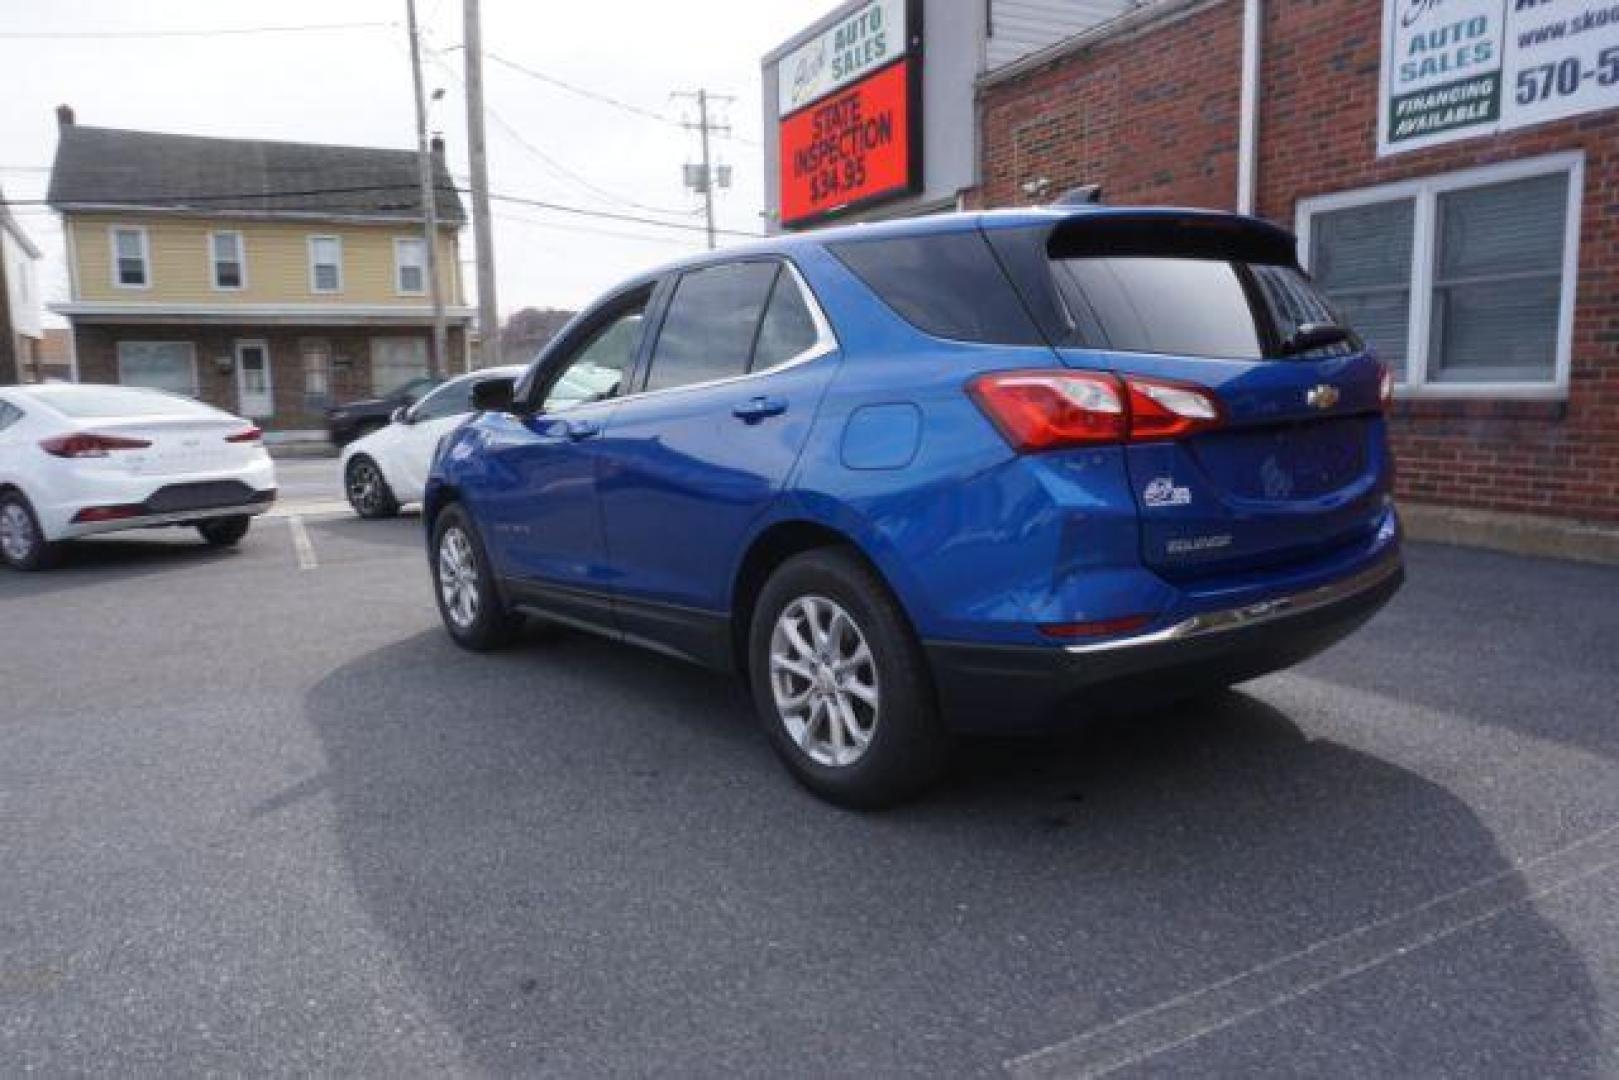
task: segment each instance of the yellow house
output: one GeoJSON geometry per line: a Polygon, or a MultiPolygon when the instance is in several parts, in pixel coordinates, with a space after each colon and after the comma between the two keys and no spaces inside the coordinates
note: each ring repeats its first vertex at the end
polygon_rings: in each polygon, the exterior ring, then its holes
{"type": "MultiPolygon", "coordinates": [[[[416,154],[412,151],[172,135],[81,126],[66,106],[58,110],[60,136],[48,199],[64,220],[72,300],[52,306],[71,321],[81,380],[153,386],[188,394],[249,417],[282,435],[323,429],[328,406],[357,398],[387,395],[429,375],[433,319],[416,154]]],[[[438,277],[450,335],[443,370],[465,371],[471,308],[464,302],[458,242],[465,215],[435,142],[438,277]]]]}

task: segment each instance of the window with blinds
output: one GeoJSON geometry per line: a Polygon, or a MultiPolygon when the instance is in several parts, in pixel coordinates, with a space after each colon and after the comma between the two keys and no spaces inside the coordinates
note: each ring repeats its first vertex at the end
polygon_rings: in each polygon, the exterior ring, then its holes
{"type": "Polygon", "coordinates": [[[1354,329],[1388,362],[1405,389],[1434,393],[1521,392],[1539,396],[1566,391],[1572,332],[1572,311],[1583,157],[1573,154],[1499,165],[1301,202],[1300,233],[1307,237],[1308,263],[1315,281],[1354,329]]]}

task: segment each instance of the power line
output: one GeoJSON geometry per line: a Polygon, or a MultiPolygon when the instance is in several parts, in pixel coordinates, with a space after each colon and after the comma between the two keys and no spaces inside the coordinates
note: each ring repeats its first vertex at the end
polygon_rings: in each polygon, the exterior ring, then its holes
{"type": "MultiPolygon", "coordinates": [[[[707,233],[708,229],[705,225],[670,222],[633,215],[574,207],[529,198],[491,193],[490,198],[497,201],[529,206],[565,213],[657,226],[676,230],[707,233]]],[[[715,227],[715,233],[752,239],[763,239],[765,234],[715,227]]]]}
{"type": "Polygon", "coordinates": [[[678,119],[657,112],[566,81],[528,67],[522,64],[486,50],[485,57],[524,75],[587,99],[654,121],[677,127],[683,126],[678,119]]]}
{"type": "Polygon", "coordinates": [[[273,33],[340,31],[396,27],[398,23],[386,22],[350,22],[339,23],[177,30],[38,32],[0,32],[0,40],[77,40],[155,38],[186,38],[273,33]]]}
{"type": "MultiPolygon", "coordinates": [[[[650,213],[678,215],[681,211],[643,204],[602,187],[564,165],[552,156],[532,143],[494,108],[486,104],[484,111],[510,139],[559,176],[602,200],[627,206],[650,213]]],[[[430,59],[465,91],[465,80],[439,54],[450,50],[429,49],[430,59]]]]}

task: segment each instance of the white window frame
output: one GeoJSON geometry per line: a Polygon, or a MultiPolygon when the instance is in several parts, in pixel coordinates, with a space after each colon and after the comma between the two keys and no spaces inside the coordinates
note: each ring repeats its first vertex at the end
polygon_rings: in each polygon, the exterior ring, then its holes
{"type": "Polygon", "coordinates": [[[1395,386],[1396,396],[1411,399],[1473,399],[1564,400],[1568,396],[1579,260],[1579,248],[1585,155],[1581,150],[1495,164],[1300,200],[1296,208],[1296,232],[1301,261],[1307,268],[1311,262],[1311,225],[1314,215],[1355,207],[1405,199],[1413,200],[1413,233],[1407,354],[1404,379],[1395,386]],[[1435,269],[1438,197],[1448,192],[1565,172],[1568,180],[1556,350],[1551,381],[1431,382],[1427,381],[1435,269]]]}
{"type": "Polygon", "coordinates": [[[238,230],[216,230],[208,232],[206,240],[209,277],[213,290],[221,292],[242,292],[248,287],[247,257],[244,232],[238,230]],[[219,262],[216,255],[215,240],[217,236],[234,236],[236,240],[238,263],[240,274],[240,284],[235,286],[221,285],[218,276],[219,262]]]}
{"type": "Polygon", "coordinates": [[[108,231],[110,280],[112,287],[118,289],[144,291],[152,288],[154,278],[148,230],[145,226],[128,224],[109,224],[108,231]],[[134,233],[139,235],[144,283],[139,285],[123,283],[120,279],[119,268],[118,233],[134,233]]]}
{"type": "Polygon", "coordinates": [[[342,236],[334,234],[315,234],[307,237],[308,273],[310,290],[312,294],[326,295],[341,294],[344,290],[344,257],[342,236]],[[336,264],[337,274],[337,286],[331,289],[318,288],[316,276],[316,251],[318,242],[330,240],[335,244],[337,252],[336,264]]]}
{"type": "Polygon", "coordinates": [[[189,358],[192,390],[188,396],[201,400],[201,390],[197,360],[197,351],[195,343],[187,341],[131,339],[120,339],[114,344],[119,385],[135,385],[127,382],[125,376],[123,346],[129,344],[168,346],[180,346],[186,349],[189,358]]]}
{"type": "Polygon", "coordinates": [[[425,237],[415,236],[394,237],[394,263],[395,277],[394,281],[396,296],[423,296],[427,294],[429,282],[428,278],[430,261],[428,257],[425,237]],[[402,272],[405,266],[400,256],[405,244],[419,244],[422,252],[421,266],[422,288],[415,290],[408,290],[403,287],[402,272]]]}

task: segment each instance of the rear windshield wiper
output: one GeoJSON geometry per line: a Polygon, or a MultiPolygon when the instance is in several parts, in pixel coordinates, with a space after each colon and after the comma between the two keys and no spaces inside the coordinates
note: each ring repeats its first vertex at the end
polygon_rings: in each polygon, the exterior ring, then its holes
{"type": "Polygon", "coordinates": [[[1318,322],[1302,323],[1281,342],[1281,356],[1290,356],[1343,342],[1349,339],[1350,332],[1347,328],[1333,323],[1318,322]]]}

